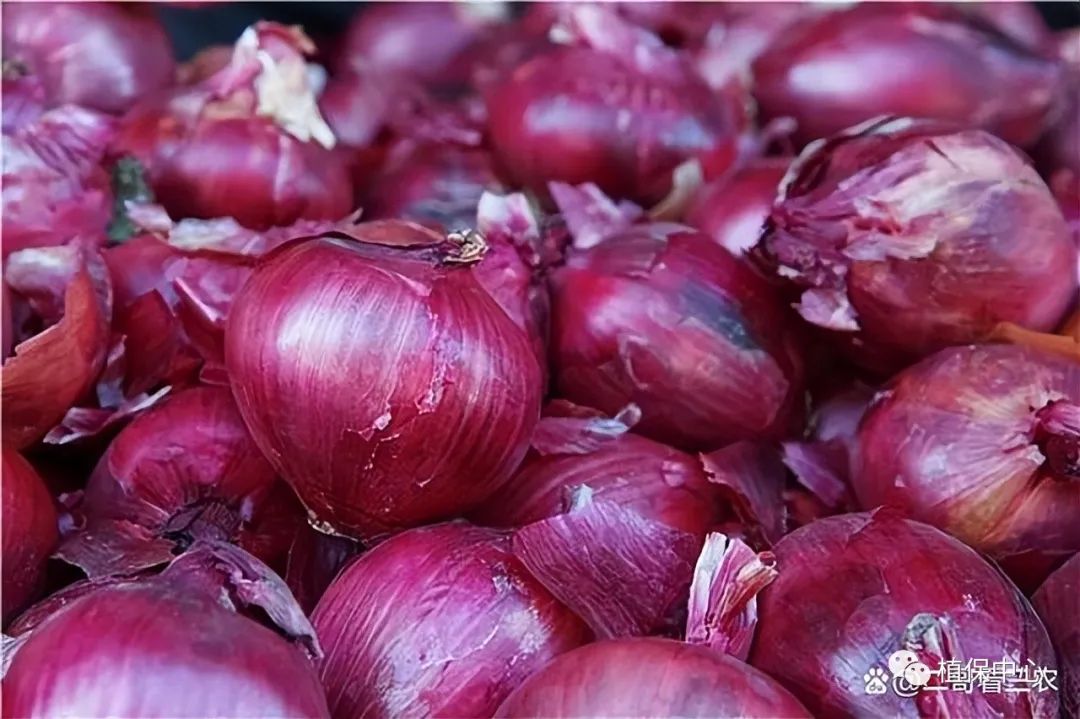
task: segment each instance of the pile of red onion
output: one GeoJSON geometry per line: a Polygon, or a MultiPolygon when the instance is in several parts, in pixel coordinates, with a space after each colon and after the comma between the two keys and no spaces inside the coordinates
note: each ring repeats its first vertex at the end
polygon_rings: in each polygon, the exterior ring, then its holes
{"type": "Polygon", "coordinates": [[[1074,717],[1080,710],[1080,166],[1077,151],[1080,19],[1047,25],[1075,8],[1018,3],[467,3],[297,4],[279,9],[295,26],[257,17],[257,4],[100,2],[3,5],[0,426],[3,716],[248,717],[559,717],[574,718],[1074,717]]]}

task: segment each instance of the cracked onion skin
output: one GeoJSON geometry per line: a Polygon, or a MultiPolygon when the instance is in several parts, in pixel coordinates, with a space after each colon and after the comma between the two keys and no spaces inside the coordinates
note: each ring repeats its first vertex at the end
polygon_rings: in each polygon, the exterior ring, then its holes
{"type": "Polygon", "coordinates": [[[453,263],[455,250],[442,250],[440,235],[401,220],[360,224],[350,237],[338,234],[302,240],[268,255],[236,298],[226,326],[226,363],[238,407],[257,445],[317,519],[357,538],[385,533],[468,511],[502,485],[521,461],[540,411],[541,374],[527,336],[488,295],[468,267],[453,263]]]}
{"type": "Polygon", "coordinates": [[[1052,331],[1078,295],[1077,253],[1061,210],[1049,190],[1022,153],[985,131],[967,130],[932,120],[880,118],[808,146],[793,163],[754,252],[755,256],[799,293],[796,308],[805,320],[821,328],[857,363],[875,372],[891,373],[943,347],[984,340],[1000,321],[1039,331],[1052,331]]]}
{"type": "Polygon", "coordinates": [[[658,223],[629,227],[589,249],[571,252],[565,265],[552,272],[552,355],[559,394],[574,402],[613,415],[632,402],[640,407],[643,418],[634,431],[682,449],[710,450],[738,440],[780,438],[799,422],[803,372],[796,340],[797,326],[764,278],[701,233],[685,226],[658,223]]]}
{"type": "Polygon", "coordinates": [[[982,127],[1017,145],[1027,145],[1036,140],[1045,127],[1061,82],[1061,67],[1052,60],[1006,36],[971,12],[941,3],[866,3],[793,25],[758,58],[753,65],[754,95],[764,119],[791,117],[797,121],[796,141],[804,144],[883,114],[907,115],[955,122],[965,127],[982,127]]]}
{"type": "Polygon", "coordinates": [[[31,464],[15,449],[5,444],[2,448],[2,482],[3,576],[2,581],[3,625],[37,595],[44,579],[46,562],[58,539],[57,516],[52,498],[43,480],[31,464]]]}
{"type": "Polygon", "coordinates": [[[898,507],[915,519],[937,526],[999,562],[1022,587],[1035,587],[1057,561],[1080,550],[1080,525],[1076,522],[1080,500],[1080,365],[1036,350],[1010,345],[988,345],[948,348],[899,374],[875,399],[860,426],[852,482],[861,505],[868,509],[882,504],[898,507]]]}
{"type": "Polygon", "coordinates": [[[410,530],[391,538],[348,565],[328,588],[311,618],[326,653],[320,672],[332,715],[339,719],[358,717],[489,716],[516,685],[557,655],[588,641],[592,636],[582,621],[552,597],[513,555],[508,534],[459,521],[410,530]]]}
{"type": "Polygon", "coordinates": [[[495,715],[500,718],[533,717],[579,719],[625,716],[684,717],[688,718],[743,717],[750,719],[808,719],[811,715],[789,692],[763,673],[722,652],[670,639],[651,637],[613,640],[597,642],[564,654],[530,677],[502,703],[495,715]]]}
{"type": "Polygon", "coordinates": [[[1056,692],[922,692],[917,699],[902,697],[891,691],[884,695],[868,695],[864,675],[872,666],[888,670],[888,657],[895,651],[908,648],[933,670],[943,660],[963,661],[982,657],[993,663],[1007,657],[1021,665],[1030,662],[1051,669],[1057,667],[1047,633],[1027,601],[1000,571],[967,546],[931,526],[901,517],[891,509],[819,519],[785,536],[774,548],[779,576],[758,595],[758,624],[749,662],[786,686],[815,716],[830,717],[1035,717],[1049,719],[1059,716],[1056,692]]]}

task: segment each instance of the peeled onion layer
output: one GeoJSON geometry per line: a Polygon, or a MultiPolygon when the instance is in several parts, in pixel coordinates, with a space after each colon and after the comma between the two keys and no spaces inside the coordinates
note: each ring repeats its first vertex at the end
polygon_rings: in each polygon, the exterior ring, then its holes
{"type": "Polygon", "coordinates": [[[914,697],[867,694],[865,675],[875,666],[888,674],[891,654],[907,649],[932,670],[946,661],[985,659],[991,663],[1007,658],[1019,666],[1033,665],[1053,670],[1057,667],[1046,631],[1020,592],[999,570],[959,541],[930,526],[904,518],[890,509],[824,518],[787,534],[774,548],[779,576],[758,595],[758,624],[749,662],[791,690],[816,716],[924,715],[1054,717],[1059,709],[1056,692],[993,692],[977,685],[972,693],[947,691],[921,692],[914,697]]]}
{"type": "Polygon", "coordinates": [[[236,297],[226,325],[226,361],[236,401],[257,445],[317,519],[343,534],[369,537],[468,511],[507,481],[524,454],[539,412],[540,372],[526,336],[486,292],[468,267],[482,252],[476,236],[452,236],[447,242],[422,227],[398,221],[359,224],[349,236],[338,234],[298,242],[269,255],[236,297]]]}
{"type": "Polygon", "coordinates": [[[60,716],[64,715],[173,717],[244,716],[328,718],[329,714],[314,666],[301,648],[314,658],[322,656],[314,632],[282,581],[266,567],[234,546],[204,543],[176,560],[160,575],[138,578],[114,578],[67,592],[70,602],[53,602],[36,614],[36,623],[23,634],[4,679],[5,716],[60,716]]]}
{"type": "Polygon", "coordinates": [[[89,577],[111,574],[127,574],[165,564],[199,540],[235,542],[269,563],[285,552],[295,527],[303,522],[302,510],[290,496],[275,496],[277,476],[250,438],[227,388],[197,387],[177,393],[133,421],[117,435],[91,475],[77,512],[85,524],[63,541],[56,556],[83,569],[89,577]],[[263,528],[283,532],[279,542],[259,535],[260,515],[273,511],[275,502],[286,504],[285,516],[294,518],[290,526],[263,528]]]}
{"type": "Polygon", "coordinates": [[[754,719],[808,718],[812,715],[787,691],[763,673],[731,657],[707,648],[662,638],[635,638],[595,642],[562,655],[531,676],[502,703],[495,717],[559,717],[579,719],[618,716],[695,717],[704,718],[736,716],[754,719]]]}
{"type": "Polygon", "coordinates": [[[1023,155],[991,134],[926,120],[879,118],[810,145],[792,165],[756,250],[759,259],[800,294],[795,308],[806,321],[827,331],[828,338],[864,367],[879,372],[892,372],[943,347],[986,339],[999,322],[1008,321],[1038,332],[1056,328],[1077,296],[1077,250],[1054,198],[1023,155]]]}
{"type": "Polygon", "coordinates": [[[89,391],[103,366],[108,345],[112,298],[108,275],[97,251],[77,243],[65,246],[27,249],[10,255],[5,264],[5,282],[9,288],[29,301],[47,328],[15,346],[14,355],[5,359],[1,373],[4,440],[16,448],[24,448],[39,440],[89,391]]]}
{"type": "Polygon", "coordinates": [[[349,564],[329,587],[312,616],[326,655],[320,671],[332,714],[337,717],[458,716],[490,716],[511,690],[554,657],[591,639],[587,626],[543,588],[514,556],[507,533],[475,527],[461,521],[407,530],[385,541],[349,564]]]}
{"type": "Polygon", "coordinates": [[[3,490],[2,517],[3,540],[2,545],[2,578],[3,612],[2,621],[4,625],[41,591],[45,574],[45,564],[58,539],[57,517],[52,498],[45,484],[32,465],[14,449],[5,443],[2,449],[3,490]]]}
{"type": "Polygon", "coordinates": [[[943,350],[897,376],[875,400],[860,426],[853,483],[862,507],[885,504],[901,508],[916,519],[937,526],[998,561],[1022,587],[1036,587],[1056,561],[1080,550],[1080,531],[1075,518],[1080,499],[1080,365],[1037,350],[1007,345],[984,345],[943,350]]]}
{"type": "Polygon", "coordinates": [[[1076,609],[1077,599],[1080,595],[1080,554],[1076,554],[1050,575],[1031,597],[1032,604],[1045,626],[1057,653],[1060,676],[1058,684],[1061,698],[1062,716],[1073,716],[1080,710],[1080,614],[1076,609]]]}

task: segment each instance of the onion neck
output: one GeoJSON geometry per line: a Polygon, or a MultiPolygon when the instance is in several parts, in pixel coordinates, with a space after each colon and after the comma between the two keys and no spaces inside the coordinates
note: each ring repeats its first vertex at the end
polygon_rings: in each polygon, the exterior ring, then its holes
{"type": "Polygon", "coordinates": [[[1080,482],[1080,405],[1066,400],[1051,401],[1036,412],[1036,424],[1034,440],[1045,458],[1043,466],[1052,476],[1063,481],[1080,482]]]}
{"type": "Polygon", "coordinates": [[[241,524],[239,514],[232,508],[219,500],[205,499],[187,506],[172,515],[162,531],[162,537],[174,542],[173,554],[183,554],[196,540],[212,540],[228,542],[237,534],[241,524]]]}

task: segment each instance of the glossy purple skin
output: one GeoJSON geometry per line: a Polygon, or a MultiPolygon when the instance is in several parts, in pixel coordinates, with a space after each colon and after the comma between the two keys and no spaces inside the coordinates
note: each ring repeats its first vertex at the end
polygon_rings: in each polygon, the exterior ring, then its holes
{"type": "Polygon", "coordinates": [[[689,718],[744,717],[749,719],[810,718],[810,714],[793,696],[766,675],[732,657],[705,647],[662,638],[632,638],[598,642],[564,654],[530,677],[499,707],[495,717],[533,717],[579,719],[624,716],[683,717],[689,718]]]}
{"type": "Polygon", "coordinates": [[[565,47],[549,51],[523,64],[486,93],[492,143],[501,164],[513,179],[537,193],[545,194],[550,180],[574,184],[593,181],[608,195],[650,204],[662,198],[670,190],[673,169],[684,161],[697,157],[711,172],[722,172],[735,159],[737,134],[741,131],[742,109],[734,98],[715,93],[688,69],[679,79],[648,76],[630,67],[611,54],[585,48],[565,47]]]}
{"type": "Polygon", "coordinates": [[[1032,605],[1042,620],[1056,649],[1061,677],[1058,685],[1061,691],[1062,717],[1076,716],[1080,711],[1080,614],[1077,610],[1077,600],[1080,595],[1080,554],[1077,554],[1050,575],[1032,596],[1032,605]]]}
{"type": "Polygon", "coordinates": [[[999,322],[1012,322],[1028,329],[1048,331],[1056,327],[1077,295],[1076,250],[1056,200],[1020,151],[980,130],[962,130],[934,121],[882,118],[807,147],[794,162],[757,248],[766,265],[800,292],[796,307],[805,320],[830,331],[830,339],[864,367],[887,374],[946,346],[985,339],[999,322]]]}
{"type": "Polygon", "coordinates": [[[999,562],[1023,586],[1037,586],[1053,562],[1080,550],[1080,528],[1075,510],[1080,506],[1080,468],[1073,459],[1072,474],[1067,473],[1070,440],[1075,454],[1080,448],[1080,431],[1045,433],[1045,407],[1054,401],[1080,408],[1080,366],[1052,355],[1011,345],[980,345],[945,349],[899,374],[873,401],[859,428],[852,483],[861,506],[868,509],[884,504],[899,507],[915,519],[935,525],[999,562]]]}
{"type": "MultiPolygon", "coordinates": [[[[934,704],[939,698],[951,703],[952,716],[1057,717],[1058,701],[1056,693],[994,693],[975,690],[972,695],[923,691],[917,700],[889,694],[868,695],[864,675],[873,666],[888,672],[888,656],[904,647],[904,632],[919,614],[938,616],[950,633],[945,645],[952,647],[949,659],[985,658],[992,662],[1008,657],[1021,664],[1030,660],[1040,667],[1056,667],[1047,633],[1022,595],[999,571],[967,546],[930,526],[880,512],[841,515],[818,520],[785,536],[774,548],[779,576],[758,595],[759,622],[749,661],[792,691],[817,716],[839,717],[892,716],[913,718],[942,715],[934,704]]],[[[940,657],[918,655],[934,669],[940,657]]]]}
{"type": "Polygon", "coordinates": [[[779,191],[779,187],[790,163],[788,158],[769,158],[757,161],[738,171],[729,178],[724,178],[705,185],[696,196],[685,218],[686,223],[702,231],[735,256],[740,256],[755,245],[779,191]]]}
{"type": "Polygon", "coordinates": [[[559,654],[588,641],[589,633],[583,622],[555,600],[512,555],[508,534],[457,522],[409,530],[391,538],[348,565],[327,590],[311,618],[326,652],[321,671],[332,715],[339,719],[358,717],[490,716],[501,702],[521,681],[559,654]]]}
{"type": "Polygon", "coordinates": [[[14,449],[5,444],[2,448],[2,511],[2,594],[3,612],[2,621],[4,625],[41,592],[48,558],[58,539],[57,517],[52,498],[45,484],[32,465],[14,449]]]}
{"type": "Polygon", "coordinates": [[[352,536],[377,534],[457,515],[480,502],[507,480],[524,455],[533,426],[539,417],[541,375],[527,337],[483,289],[467,266],[446,264],[379,244],[381,234],[388,242],[430,244],[431,234],[405,223],[360,224],[354,233],[360,241],[324,237],[297,243],[267,258],[237,296],[226,327],[226,361],[236,401],[257,445],[317,518],[352,536]]]}
{"type": "Polygon", "coordinates": [[[220,605],[215,597],[180,591],[163,583],[145,582],[104,588],[85,595],[64,607],[36,628],[15,655],[4,681],[4,717],[51,716],[128,716],[199,719],[207,716],[304,718],[321,719],[329,716],[315,669],[301,650],[270,630],[220,605]]]}
{"type": "Polygon", "coordinates": [[[642,409],[642,419],[634,431],[683,449],[714,449],[737,440],[773,438],[785,435],[799,421],[803,364],[792,329],[794,322],[764,279],[705,236],[684,226],[655,224],[634,227],[609,238],[590,250],[571,253],[565,265],[552,274],[553,310],[552,355],[559,396],[613,415],[632,402],[642,409]]]}
{"type": "Polygon", "coordinates": [[[1018,145],[1033,143],[1044,128],[1062,73],[1054,61],[1020,44],[959,9],[940,4],[920,3],[865,3],[792,26],[753,64],[754,94],[764,119],[791,116],[799,123],[795,138],[804,144],[883,114],[890,114],[948,120],[965,126],[985,128],[1018,145]]]}

